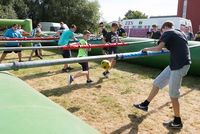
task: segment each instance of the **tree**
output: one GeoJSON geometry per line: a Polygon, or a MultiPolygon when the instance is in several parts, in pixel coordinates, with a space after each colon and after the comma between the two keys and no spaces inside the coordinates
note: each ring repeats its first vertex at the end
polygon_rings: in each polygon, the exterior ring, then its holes
{"type": "Polygon", "coordinates": [[[99,4],[97,0],[93,1],[87,0],[57,0],[59,1],[53,0],[0,0],[0,14],[1,18],[16,18],[23,19],[28,18],[32,19],[34,24],[43,21],[56,22],[60,22],[62,21],[69,25],[74,24],[78,26],[78,32],[82,32],[83,30],[87,29],[93,32],[96,28],[97,30],[98,22],[100,17],[99,8],[99,4]]]}
{"type": "Polygon", "coordinates": [[[16,19],[17,17],[17,15],[15,11],[11,5],[6,6],[0,5],[0,18],[3,19],[16,19]]]}
{"type": "Polygon", "coordinates": [[[131,10],[130,10],[125,14],[125,18],[123,19],[141,19],[148,18],[148,16],[144,13],[140,12],[142,11],[139,11],[135,10],[137,11],[131,10]]]}

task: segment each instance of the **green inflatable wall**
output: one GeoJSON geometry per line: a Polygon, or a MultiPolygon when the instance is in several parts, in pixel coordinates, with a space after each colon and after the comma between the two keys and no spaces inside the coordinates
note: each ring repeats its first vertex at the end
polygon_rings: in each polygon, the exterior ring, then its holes
{"type": "Polygon", "coordinates": [[[99,134],[99,132],[90,126],[55,103],[50,100],[46,97],[35,90],[27,84],[14,76],[10,75],[6,73],[0,72],[0,121],[0,134],[99,134]]]}
{"type": "Polygon", "coordinates": [[[13,24],[20,24],[25,31],[27,32],[31,32],[32,30],[32,20],[30,19],[20,20],[22,19],[0,19],[0,27],[3,26],[11,27],[13,24]]]}

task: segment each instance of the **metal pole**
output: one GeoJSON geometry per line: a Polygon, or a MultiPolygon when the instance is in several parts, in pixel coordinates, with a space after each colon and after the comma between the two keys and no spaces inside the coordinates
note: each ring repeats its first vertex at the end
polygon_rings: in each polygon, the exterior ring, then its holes
{"type": "Polygon", "coordinates": [[[7,51],[22,50],[29,50],[44,49],[59,49],[70,50],[82,48],[99,48],[110,47],[125,46],[129,44],[136,44],[143,43],[154,42],[152,41],[137,41],[135,42],[119,43],[113,43],[107,44],[109,43],[103,44],[94,44],[87,46],[89,45],[80,45],[79,43],[75,43],[70,45],[62,46],[50,46],[34,47],[0,47],[0,51],[7,51]]]}
{"type": "Polygon", "coordinates": [[[16,62],[10,63],[0,64],[0,71],[11,70],[16,70],[25,68],[29,68],[40,67],[47,66],[58,65],[68,63],[78,63],[92,61],[105,60],[103,59],[115,58],[117,60],[129,59],[142,57],[155,56],[166,54],[170,53],[169,52],[169,51],[151,52],[146,52],[138,51],[140,52],[123,53],[119,54],[107,55],[94,56],[86,57],[76,58],[62,59],[50,60],[36,61],[20,62],[16,62]]]}

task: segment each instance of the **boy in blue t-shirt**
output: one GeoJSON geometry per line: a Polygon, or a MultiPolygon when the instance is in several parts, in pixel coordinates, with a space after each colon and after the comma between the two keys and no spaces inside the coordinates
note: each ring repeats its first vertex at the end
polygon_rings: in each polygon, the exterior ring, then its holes
{"type": "MultiPolygon", "coordinates": [[[[18,25],[17,24],[13,24],[12,26],[13,27],[9,29],[4,33],[4,37],[13,38],[21,38],[23,37],[19,31],[16,29],[18,29],[18,25]]],[[[20,47],[18,42],[14,42],[10,43],[6,43],[5,46],[6,47],[20,47]]],[[[0,59],[0,63],[3,61],[8,53],[12,53],[12,51],[4,51],[0,59]]],[[[21,59],[22,55],[20,50],[15,50],[14,52],[18,54],[19,62],[21,62],[21,59]]]]}
{"type": "MultiPolygon", "coordinates": [[[[77,40],[76,39],[74,36],[74,32],[75,32],[77,28],[76,25],[71,25],[70,29],[68,30],[63,31],[63,32],[59,40],[58,45],[59,46],[63,46],[68,45],[71,39],[77,40]]],[[[61,55],[62,53],[63,58],[70,58],[71,56],[71,50],[61,50],[61,55]]],[[[66,64],[65,64],[63,69],[61,70],[64,72],[69,72],[72,68],[68,66],[70,65],[66,64]]]]}

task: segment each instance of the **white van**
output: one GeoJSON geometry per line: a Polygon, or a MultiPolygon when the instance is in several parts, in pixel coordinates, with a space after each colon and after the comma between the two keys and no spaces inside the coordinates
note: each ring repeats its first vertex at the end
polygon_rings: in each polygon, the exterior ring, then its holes
{"type": "MultiPolygon", "coordinates": [[[[57,32],[60,28],[60,23],[50,22],[40,22],[40,23],[42,26],[42,31],[48,31],[57,32]]],[[[68,29],[69,29],[67,25],[65,23],[65,28],[68,29]]]]}

